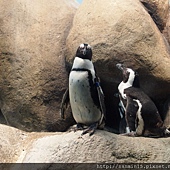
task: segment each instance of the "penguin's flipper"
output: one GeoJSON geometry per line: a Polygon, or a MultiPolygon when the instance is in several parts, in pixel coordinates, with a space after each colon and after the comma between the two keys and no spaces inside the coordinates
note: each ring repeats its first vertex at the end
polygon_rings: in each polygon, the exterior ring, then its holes
{"type": "Polygon", "coordinates": [[[67,108],[69,101],[70,101],[69,96],[69,89],[67,88],[63,96],[60,108],[61,108],[60,111],[60,116],[63,120],[64,119],[64,115],[65,111],[67,108]]]}
{"type": "Polygon", "coordinates": [[[127,96],[127,103],[125,113],[126,121],[127,125],[131,131],[136,131],[137,123],[136,125],[137,116],[137,112],[139,107],[135,101],[131,97],[127,96]]]}
{"type": "Polygon", "coordinates": [[[98,77],[96,77],[95,82],[95,83],[97,90],[99,100],[100,108],[102,113],[102,117],[100,121],[99,126],[102,122],[103,118],[106,119],[106,110],[104,100],[104,94],[102,89],[100,85],[100,82],[98,77]]]}

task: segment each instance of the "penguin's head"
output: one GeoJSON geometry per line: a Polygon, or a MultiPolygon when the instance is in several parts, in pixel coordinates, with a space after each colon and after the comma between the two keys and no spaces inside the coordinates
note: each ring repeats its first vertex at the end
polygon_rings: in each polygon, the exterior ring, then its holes
{"type": "Polygon", "coordinates": [[[77,57],[84,59],[87,59],[91,61],[92,57],[92,50],[90,45],[88,44],[80,44],[80,45],[77,50],[76,54],[76,58],[77,57]]]}
{"type": "Polygon", "coordinates": [[[120,70],[122,71],[123,77],[123,82],[125,83],[129,83],[134,87],[139,87],[139,77],[137,73],[138,72],[136,72],[130,68],[125,67],[124,65],[119,63],[120,64],[116,64],[116,67],[120,70]]]}

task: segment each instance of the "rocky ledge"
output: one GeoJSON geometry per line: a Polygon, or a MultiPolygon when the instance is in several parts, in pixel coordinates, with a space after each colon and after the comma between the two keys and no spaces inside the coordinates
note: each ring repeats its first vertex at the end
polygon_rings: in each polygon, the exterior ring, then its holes
{"type": "Polygon", "coordinates": [[[133,137],[122,136],[102,130],[97,130],[94,135],[90,136],[88,134],[81,136],[82,131],[72,132],[63,132],[65,133],[58,132],[54,133],[46,132],[38,132],[34,133],[26,132],[4,125],[0,125],[0,141],[1,145],[0,152],[0,162],[5,163],[115,163],[148,163],[161,162],[168,163],[170,160],[170,138],[155,138],[133,137]]]}

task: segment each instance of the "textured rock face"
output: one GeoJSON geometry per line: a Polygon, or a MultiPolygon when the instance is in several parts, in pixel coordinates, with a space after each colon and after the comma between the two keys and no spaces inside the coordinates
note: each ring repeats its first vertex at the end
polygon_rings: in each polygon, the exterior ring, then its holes
{"type": "Polygon", "coordinates": [[[27,135],[24,132],[14,128],[12,128],[8,126],[4,125],[0,125],[0,144],[1,142],[0,149],[0,162],[3,163],[15,163],[20,155],[24,148],[24,142],[23,142],[27,135]]]}
{"type": "Polygon", "coordinates": [[[43,0],[41,1],[17,0],[8,1],[2,0],[0,4],[0,82],[1,110],[9,125],[29,131],[36,130],[63,130],[66,128],[66,124],[59,121],[59,106],[63,92],[67,83],[67,74],[65,70],[64,54],[65,48],[65,41],[71,26],[74,14],[77,8],[77,3],[73,0],[43,0]]]}
{"type": "MultiPolygon", "coordinates": [[[[140,163],[161,162],[168,163],[170,160],[169,146],[170,140],[169,138],[165,138],[155,139],[139,137],[131,137],[121,136],[111,133],[105,131],[97,130],[93,136],[85,135],[81,135],[82,131],[73,132],[57,133],[38,133],[40,132],[32,133],[26,133],[17,129],[1,125],[1,130],[0,134],[4,136],[0,138],[2,147],[0,148],[1,154],[0,161],[6,163],[12,162],[23,163],[89,163],[111,163],[115,162],[120,163],[140,163]]],[[[47,166],[45,165],[39,165],[42,166],[47,166]]]]}
{"type": "Polygon", "coordinates": [[[168,18],[169,4],[169,0],[140,0],[146,8],[147,9],[149,14],[150,14],[154,21],[157,25],[160,30],[160,31],[164,31],[163,30],[166,24],[168,18]]]}
{"type": "MultiPolygon", "coordinates": [[[[101,130],[97,130],[94,135],[90,136],[88,134],[81,136],[82,131],[72,132],[63,132],[65,133],[58,132],[54,133],[46,132],[38,132],[32,133],[26,132],[10,127],[4,125],[0,125],[0,141],[1,145],[0,150],[0,162],[5,163],[114,163],[112,162],[121,163],[161,163],[159,162],[168,163],[170,160],[170,154],[169,150],[170,140],[169,138],[162,138],[156,139],[140,137],[131,137],[121,136],[101,130]]],[[[26,164],[5,164],[4,167],[5,170],[7,169],[5,166],[10,166],[10,170],[23,169],[35,169],[34,166],[38,166],[38,168],[42,168],[49,167],[49,164],[37,164],[32,165],[34,167],[27,166],[21,168],[20,166],[24,166],[26,164]]],[[[53,165],[50,165],[51,169],[55,169],[53,165]]],[[[68,169],[72,169],[70,166],[75,166],[71,164],[68,169]]],[[[0,168],[3,169],[3,165],[0,165],[0,168]]]]}
{"type": "Polygon", "coordinates": [[[121,80],[121,76],[115,66],[117,62],[123,63],[132,69],[137,70],[140,76],[141,88],[157,103],[159,108],[161,102],[165,99],[170,92],[170,66],[170,59],[168,49],[163,37],[155,23],[153,21],[151,17],[140,2],[132,0],[119,0],[111,1],[97,0],[95,1],[85,0],[76,12],[72,28],[67,39],[67,62],[71,63],[76,51],[72,49],[76,49],[79,44],[83,42],[89,43],[93,48],[93,60],[102,83],[106,98],[107,116],[107,120],[111,120],[113,124],[117,124],[118,115],[116,113],[117,107],[113,107],[117,101],[114,97],[118,84],[121,80]]]}
{"type": "Polygon", "coordinates": [[[54,162],[63,163],[80,163],[84,162],[89,163],[95,163],[106,162],[111,163],[115,162],[119,163],[126,162],[132,163],[133,162],[144,162],[155,161],[153,162],[161,161],[160,155],[164,153],[163,145],[161,144],[161,140],[154,143],[153,144],[151,139],[143,138],[135,138],[119,136],[105,131],[98,131],[92,136],[87,135],[81,136],[81,132],[76,132],[64,133],[61,135],[56,135],[46,136],[36,139],[29,148],[23,155],[21,153],[22,160],[18,159],[18,162],[27,163],[39,163],[43,162],[48,163],[56,163],[54,162]],[[159,146],[161,152],[155,150],[156,146],[159,146]],[[158,155],[156,154],[161,153],[154,159],[151,157],[154,155],[158,155]],[[153,147],[152,153],[148,151],[153,147]]]}
{"type": "Polygon", "coordinates": [[[167,21],[165,29],[164,28],[163,33],[169,44],[170,44],[170,9],[169,11],[168,20],[167,21]]]}

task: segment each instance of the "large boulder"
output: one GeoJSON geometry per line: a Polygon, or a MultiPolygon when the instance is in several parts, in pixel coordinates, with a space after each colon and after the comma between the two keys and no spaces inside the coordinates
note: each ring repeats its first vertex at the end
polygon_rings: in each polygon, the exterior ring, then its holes
{"type": "Polygon", "coordinates": [[[64,54],[65,50],[65,42],[70,29],[72,25],[72,21],[78,6],[75,0],[43,0],[39,1],[21,0],[10,0],[12,1],[0,0],[0,68],[1,72],[0,77],[0,107],[1,111],[9,125],[28,131],[55,130],[64,130],[71,124],[72,119],[65,121],[61,121],[59,118],[59,109],[63,93],[66,88],[68,76],[65,70],[64,54]]]}
{"type": "Polygon", "coordinates": [[[170,92],[170,58],[167,44],[156,24],[140,2],[132,0],[116,0],[112,1],[98,0],[96,1],[84,0],[82,4],[76,12],[73,22],[73,26],[67,39],[67,54],[66,58],[68,67],[70,66],[75,55],[75,51],[80,43],[89,43],[93,48],[93,60],[98,74],[101,79],[101,83],[105,94],[107,114],[107,123],[117,127],[119,122],[118,120],[119,116],[117,112],[117,106],[118,100],[113,96],[117,91],[117,87],[120,82],[122,77],[115,66],[118,63],[123,63],[127,66],[137,70],[140,76],[141,87],[156,103],[160,111],[165,100],[170,92]]]}

